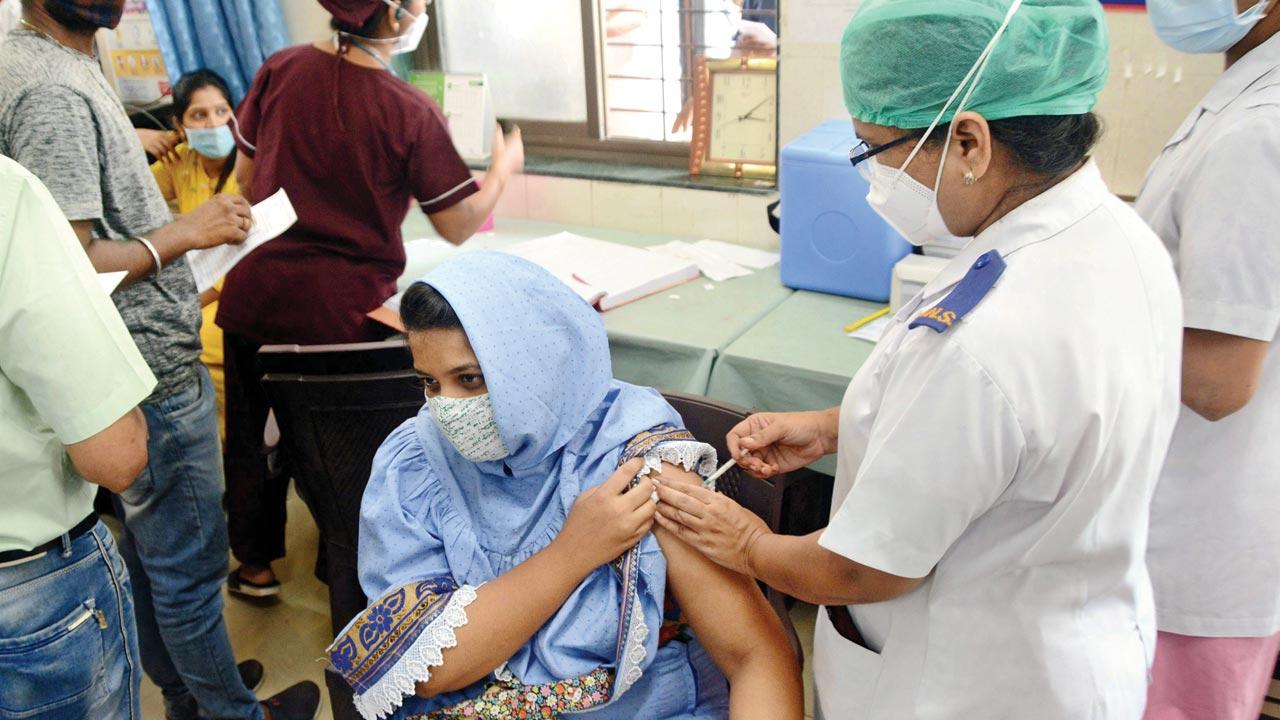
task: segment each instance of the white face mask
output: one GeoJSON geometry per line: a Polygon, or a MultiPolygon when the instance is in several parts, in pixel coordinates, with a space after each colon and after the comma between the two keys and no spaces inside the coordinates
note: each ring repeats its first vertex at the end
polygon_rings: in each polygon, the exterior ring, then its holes
{"type": "MultiPolygon", "coordinates": [[[[423,36],[429,24],[429,16],[424,8],[423,12],[416,16],[410,15],[413,19],[407,30],[393,40],[394,44],[389,53],[395,55],[414,52],[418,47],[423,36]]],[[[382,0],[388,6],[399,9],[391,0],[382,0]]]]}
{"type": "Polygon", "coordinates": [[[928,221],[936,204],[935,192],[898,169],[884,166],[874,157],[867,160],[870,172],[870,188],[867,198],[868,205],[889,225],[913,245],[918,246],[928,244],[931,237],[928,221]]]}
{"type": "Polygon", "coordinates": [[[501,460],[510,454],[500,436],[489,394],[466,398],[452,398],[440,395],[426,398],[430,413],[440,431],[463,457],[473,462],[481,462],[501,460]]]}
{"type": "Polygon", "coordinates": [[[937,190],[940,186],[951,137],[950,127],[942,150],[943,154],[932,189],[918,182],[907,173],[906,169],[924,147],[924,143],[963,91],[966,91],[956,107],[955,115],[961,113],[977,86],[993,50],[1021,4],[1021,0],[1014,0],[1001,25],[975,63],[914,147],[901,168],[887,168],[870,157],[870,188],[867,198],[869,206],[909,242],[915,246],[933,245],[962,250],[974,238],[954,236],[948,228],[937,204],[937,190]]]}

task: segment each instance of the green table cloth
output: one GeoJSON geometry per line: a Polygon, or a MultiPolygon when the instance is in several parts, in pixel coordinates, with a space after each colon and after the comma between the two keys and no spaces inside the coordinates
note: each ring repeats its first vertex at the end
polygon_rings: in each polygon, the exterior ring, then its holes
{"type": "MultiPolygon", "coordinates": [[[[703,277],[602,314],[608,333],[615,377],[625,382],[705,395],[717,355],[794,293],[781,285],[776,266],[743,277],[715,283],[703,277]]],[[[596,228],[567,227],[559,224],[500,218],[493,232],[480,232],[458,249],[442,249],[435,243],[413,241],[418,238],[437,238],[422,214],[412,212],[403,227],[407,256],[406,271],[398,283],[402,289],[417,280],[453,253],[481,249],[502,249],[518,242],[567,230],[589,237],[641,247],[669,242],[671,237],[596,228]]]]}
{"type": "MultiPolygon", "coordinates": [[[[713,369],[707,393],[710,397],[765,411],[792,411],[828,408],[840,404],[849,382],[874,349],[872,342],[847,337],[843,330],[845,326],[882,308],[880,304],[800,290],[785,300],[722,351],[713,369]]],[[[835,458],[830,456],[811,467],[821,472],[834,475],[835,458]]]]}

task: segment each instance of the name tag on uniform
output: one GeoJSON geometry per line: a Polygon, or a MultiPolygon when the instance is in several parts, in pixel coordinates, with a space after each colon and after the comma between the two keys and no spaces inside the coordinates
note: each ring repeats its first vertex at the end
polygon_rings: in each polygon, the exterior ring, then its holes
{"type": "Polygon", "coordinates": [[[942,334],[950,329],[975,307],[988,294],[1007,267],[999,252],[992,250],[981,255],[957,285],[955,289],[934,306],[917,315],[909,324],[909,328],[926,327],[942,334]]]}

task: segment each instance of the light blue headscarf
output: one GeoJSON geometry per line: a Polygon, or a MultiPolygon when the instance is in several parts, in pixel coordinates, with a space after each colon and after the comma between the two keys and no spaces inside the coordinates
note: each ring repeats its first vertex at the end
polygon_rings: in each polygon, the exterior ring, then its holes
{"type": "MultiPolygon", "coordinates": [[[[680,417],[657,392],[613,380],[606,334],[599,314],[552,275],[525,260],[501,253],[476,252],[459,255],[423,279],[447,299],[460,319],[483,371],[501,437],[512,455],[501,461],[474,463],[462,457],[442,435],[426,409],[390,435],[377,454],[362,506],[359,545],[359,578],[367,596],[374,599],[399,586],[435,578],[450,578],[458,586],[477,586],[503,574],[551,543],[579,494],[604,482],[616,468],[629,440],[659,425],[680,425],[680,417]]],[[[522,684],[548,683],[576,677],[615,660],[624,590],[618,571],[606,565],[590,574],[551,619],[504,667],[522,684]]],[[[655,657],[665,589],[666,564],[651,534],[638,547],[638,605],[649,632],[640,642],[648,658],[655,657]]],[[[409,697],[403,709],[418,712],[451,705],[460,699],[457,693],[425,701],[409,697]]]]}

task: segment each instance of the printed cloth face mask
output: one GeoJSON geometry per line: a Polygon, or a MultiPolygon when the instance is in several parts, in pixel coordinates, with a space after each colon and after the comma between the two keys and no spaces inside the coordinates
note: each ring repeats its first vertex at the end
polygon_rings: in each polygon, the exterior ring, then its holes
{"type": "Polygon", "coordinates": [[[210,128],[183,128],[188,146],[197,153],[209,159],[218,160],[226,158],[235,146],[235,142],[228,124],[210,128]]]}
{"type": "Polygon", "coordinates": [[[463,457],[473,462],[481,462],[501,460],[510,454],[500,436],[494,415],[490,396],[486,394],[468,398],[452,398],[440,395],[426,398],[430,413],[440,431],[463,457]]]}
{"type": "Polygon", "coordinates": [[[1239,42],[1266,14],[1268,0],[1261,0],[1243,13],[1237,13],[1236,0],[1147,0],[1148,16],[1158,36],[1173,49],[1187,53],[1208,54],[1225,52],[1239,42]]]}
{"type": "Polygon", "coordinates": [[[934,188],[928,188],[906,173],[906,169],[924,146],[925,142],[960,95],[965,92],[956,108],[956,115],[963,111],[978,84],[996,45],[1021,4],[1021,0],[1014,0],[1003,21],[984,50],[915,146],[900,168],[888,168],[869,158],[870,188],[867,198],[869,206],[909,242],[915,246],[931,245],[960,249],[968,245],[972,237],[957,237],[950,232],[941,214],[937,201],[937,193],[944,169],[952,131],[950,127],[942,150],[943,154],[935,179],[934,188]]]}

